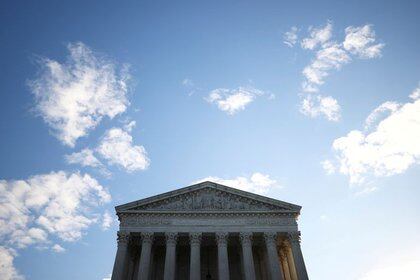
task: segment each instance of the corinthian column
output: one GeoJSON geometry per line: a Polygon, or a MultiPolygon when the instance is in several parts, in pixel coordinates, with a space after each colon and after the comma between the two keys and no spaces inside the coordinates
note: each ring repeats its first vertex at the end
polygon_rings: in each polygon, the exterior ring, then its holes
{"type": "Polygon", "coordinates": [[[265,232],[264,235],[268,257],[270,275],[272,280],[284,280],[283,277],[283,273],[281,268],[277,251],[277,234],[273,232],[265,232]]]}
{"type": "Polygon", "coordinates": [[[218,272],[219,280],[229,280],[229,265],[227,248],[228,234],[227,232],[217,232],[216,234],[216,238],[218,249],[218,272]]]}
{"type": "Polygon", "coordinates": [[[308,280],[308,277],[300,245],[300,232],[293,232],[288,234],[288,238],[291,246],[291,249],[295,266],[297,277],[298,280],[308,280]]]}
{"type": "Polygon", "coordinates": [[[191,251],[190,258],[190,280],[200,280],[201,276],[200,259],[200,249],[202,233],[190,233],[190,247],[191,251]]]}
{"type": "Polygon", "coordinates": [[[240,238],[242,246],[243,261],[243,265],[245,277],[245,280],[255,280],[255,270],[252,251],[252,233],[250,232],[241,232],[240,234],[240,238]]]}
{"type": "Polygon", "coordinates": [[[285,240],[283,242],[283,247],[287,261],[287,263],[291,280],[298,280],[296,269],[296,267],[294,263],[293,257],[290,245],[290,243],[285,240]]]}
{"type": "Polygon", "coordinates": [[[118,232],[117,235],[117,251],[113,269],[112,278],[110,279],[115,280],[124,280],[125,278],[125,270],[128,257],[128,245],[130,236],[128,232],[118,232]]]}
{"type": "Polygon", "coordinates": [[[166,240],[166,252],[164,270],[164,280],[171,280],[175,279],[175,275],[176,253],[176,246],[178,234],[176,233],[167,233],[165,234],[166,240]]]}
{"type": "Polygon", "coordinates": [[[150,266],[150,258],[153,239],[154,234],[151,232],[143,232],[145,233],[141,233],[142,243],[141,256],[140,254],[139,267],[137,280],[148,280],[149,276],[150,266]]]}
{"type": "Polygon", "coordinates": [[[289,268],[289,266],[286,254],[284,251],[285,250],[280,250],[280,258],[284,274],[284,276],[285,280],[292,280],[291,278],[291,274],[289,268]]]}

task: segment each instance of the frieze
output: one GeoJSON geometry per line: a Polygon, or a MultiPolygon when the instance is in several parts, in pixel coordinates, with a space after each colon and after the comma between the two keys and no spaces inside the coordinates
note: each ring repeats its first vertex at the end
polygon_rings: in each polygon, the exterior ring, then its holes
{"type": "Polygon", "coordinates": [[[168,226],[172,225],[177,226],[181,225],[184,226],[192,226],[215,225],[220,225],[259,226],[296,226],[297,224],[295,218],[284,217],[286,218],[278,217],[261,217],[257,216],[229,217],[212,216],[202,217],[187,216],[181,217],[146,217],[134,215],[126,215],[121,220],[120,227],[131,227],[154,226],[168,226]]]}

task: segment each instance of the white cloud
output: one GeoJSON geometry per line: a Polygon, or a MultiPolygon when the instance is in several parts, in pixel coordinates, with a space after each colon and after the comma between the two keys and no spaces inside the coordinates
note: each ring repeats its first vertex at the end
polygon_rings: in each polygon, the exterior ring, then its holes
{"type": "Polygon", "coordinates": [[[329,43],[328,45],[323,47],[319,50],[318,50],[315,58],[310,65],[306,66],[302,72],[306,80],[303,83],[303,90],[306,92],[314,92],[318,91],[318,86],[323,84],[325,79],[329,74],[332,69],[340,69],[342,65],[347,63],[351,60],[346,51],[342,49],[340,45],[335,43],[329,43]]]}
{"type": "Polygon", "coordinates": [[[384,176],[389,176],[405,172],[409,167],[420,163],[420,147],[419,143],[420,135],[420,99],[418,98],[408,102],[397,106],[393,103],[386,102],[374,110],[372,114],[368,117],[367,121],[371,122],[373,113],[374,117],[378,111],[383,111],[383,108],[389,108],[389,104],[393,104],[389,115],[384,118],[375,126],[370,131],[352,130],[347,135],[334,140],[332,147],[335,152],[337,161],[335,163],[339,172],[349,176],[351,183],[360,184],[364,182],[367,176],[371,175],[379,177],[384,176]]]}
{"type": "Polygon", "coordinates": [[[32,244],[44,244],[49,242],[48,236],[52,235],[66,241],[75,241],[81,238],[82,234],[91,224],[97,222],[93,212],[93,208],[110,201],[110,194],[96,180],[87,174],[74,173],[70,174],[63,171],[33,176],[26,180],[0,180],[0,243],[22,248],[32,244]]]}
{"type": "Polygon", "coordinates": [[[230,115],[234,115],[236,113],[245,109],[250,103],[254,101],[256,97],[264,94],[264,92],[260,90],[250,87],[240,87],[236,89],[228,89],[222,88],[216,89],[211,91],[207,97],[205,98],[207,102],[216,104],[220,110],[224,111],[230,115]]]}
{"type": "Polygon", "coordinates": [[[15,251],[11,249],[1,246],[0,247],[0,279],[5,280],[23,280],[24,278],[17,270],[14,266],[14,259],[16,255],[15,251]]]}
{"type": "Polygon", "coordinates": [[[82,150],[83,151],[73,153],[69,155],[65,155],[65,158],[68,164],[79,164],[85,167],[87,166],[94,167],[99,167],[104,165],[96,158],[91,149],[87,148],[86,148],[82,150]]]}
{"type": "Polygon", "coordinates": [[[283,40],[285,41],[283,41],[287,46],[292,47],[295,45],[298,39],[298,34],[297,36],[298,28],[295,26],[293,26],[289,31],[284,33],[283,40]]]}
{"type": "Polygon", "coordinates": [[[340,112],[341,108],[336,99],[335,99],[330,96],[325,97],[320,95],[313,96],[309,95],[303,99],[301,106],[301,111],[302,113],[311,117],[317,117],[321,115],[331,121],[338,121],[340,118],[340,112]]]}
{"type": "Polygon", "coordinates": [[[30,82],[30,88],[36,98],[36,109],[51,128],[55,136],[64,144],[73,147],[78,138],[83,137],[99,123],[104,116],[112,118],[125,111],[129,104],[127,97],[129,74],[125,65],[118,74],[115,64],[101,56],[97,55],[82,43],[74,43],[67,46],[69,53],[66,63],[61,63],[47,58],[41,60],[42,72],[38,78],[30,82]]]}
{"type": "Polygon", "coordinates": [[[332,35],[332,30],[333,28],[331,22],[327,22],[327,24],[323,27],[316,28],[312,27],[309,28],[310,35],[308,38],[304,38],[301,43],[302,48],[312,50],[318,46],[323,44],[330,40],[330,39],[332,35]]]}
{"type": "Polygon", "coordinates": [[[105,230],[109,229],[113,223],[113,218],[109,212],[107,211],[103,214],[102,221],[102,229],[105,230]]]}
{"type": "Polygon", "coordinates": [[[56,244],[52,246],[52,250],[57,253],[61,253],[66,251],[65,248],[64,248],[60,245],[58,244],[56,244]]]}
{"type": "Polygon", "coordinates": [[[207,181],[210,181],[224,185],[232,187],[246,191],[261,194],[265,194],[274,188],[278,188],[280,187],[276,180],[270,178],[270,176],[258,172],[254,172],[249,178],[241,176],[231,179],[224,179],[217,177],[212,177],[212,176],[204,178],[195,182],[196,183],[207,181]]]}
{"type": "Polygon", "coordinates": [[[107,160],[109,165],[117,165],[123,167],[126,171],[131,172],[139,170],[144,170],[150,165],[150,160],[148,159],[146,151],[143,146],[133,145],[133,140],[131,135],[126,131],[120,128],[115,128],[115,127],[108,130],[100,141],[99,145],[96,150],[103,158],[107,160]]]}
{"type": "Polygon", "coordinates": [[[102,280],[111,280],[111,274],[109,274],[108,277],[103,278],[102,280]]]}
{"type": "Polygon", "coordinates": [[[397,279],[412,280],[416,280],[420,278],[420,259],[416,258],[418,259],[413,259],[404,261],[399,263],[395,263],[382,267],[375,268],[368,272],[358,280],[392,280],[397,279]]]}
{"type": "Polygon", "coordinates": [[[367,59],[381,56],[381,51],[385,44],[374,44],[376,40],[375,31],[373,30],[371,25],[367,25],[363,26],[357,27],[350,26],[345,29],[346,36],[343,45],[344,49],[345,49],[351,53],[357,55],[358,57],[367,59]]]}

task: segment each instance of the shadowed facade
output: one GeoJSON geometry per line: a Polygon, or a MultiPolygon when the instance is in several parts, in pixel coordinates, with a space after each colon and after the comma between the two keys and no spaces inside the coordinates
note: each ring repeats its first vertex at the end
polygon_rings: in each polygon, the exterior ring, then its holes
{"type": "Polygon", "coordinates": [[[166,280],[203,279],[238,280],[242,279],[249,280],[259,279],[264,280],[307,280],[308,278],[300,245],[300,234],[298,230],[297,219],[300,213],[300,206],[239,190],[211,182],[205,182],[115,207],[120,223],[120,228],[118,232],[118,246],[111,280],[150,280],[161,279],[166,280]]]}

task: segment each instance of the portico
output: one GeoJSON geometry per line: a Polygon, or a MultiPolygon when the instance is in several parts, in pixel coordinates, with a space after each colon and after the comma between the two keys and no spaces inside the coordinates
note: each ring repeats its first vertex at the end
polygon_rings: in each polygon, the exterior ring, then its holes
{"type": "Polygon", "coordinates": [[[118,233],[118,247],[112,276],[112,280],[141,280],[160,279],[169,280],[188,279],[192,280],[205,279],[235,280],[244,279],[248,280],[261,279],[304,280],[308,278],[300,246],[300,235],[296,221],[302,207],[296,205],[246,192],[211,182],[205,182],[116,207],[120,222],[120,229],[118,233]]]}

